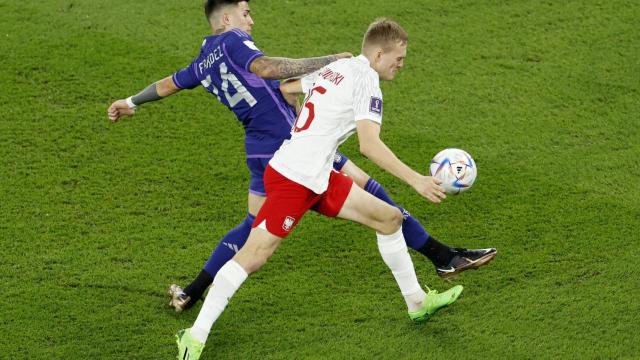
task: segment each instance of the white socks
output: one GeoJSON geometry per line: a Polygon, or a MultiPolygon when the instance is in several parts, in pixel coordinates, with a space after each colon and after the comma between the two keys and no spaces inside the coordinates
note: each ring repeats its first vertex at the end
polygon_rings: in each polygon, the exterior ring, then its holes
{"type": "MultiPolygon", "coordinates": [[[[192,336],[204,344],[214,323],[225,309],[229,301],[248,276],[247,272],[234,260],[229,260],[218,272],[195,322],[190,331],[192,336]]],[[[416,273],[403,236],[401,227],[396,233],[389,235],[377,234],[378,247],[384,261],[391,270],[404,297],[409,311],[416,311],[420,309],[426,295],[418,283],[416,273]]]]}
{"type": "Polygon", "coordinates": [[[190,331],[191,335],[200,341],[204,344],[214,323],[221,314],[227,305],[230,299],[248,276],[247,272],[234,260],[230,260],[220,269],[216,276],[195,322],[190,331]]]}
{"type": "Polygon", "coordinates": [[[413,264],[406,245],[402,232],[402,227],[395,233],[388,235],[377,234],[378,243],[378,247],[384,261],[391,270],[404,297],[409,311],[415,311],[419,310],[426,296],[426,294],[419,285],[413,264]]]}

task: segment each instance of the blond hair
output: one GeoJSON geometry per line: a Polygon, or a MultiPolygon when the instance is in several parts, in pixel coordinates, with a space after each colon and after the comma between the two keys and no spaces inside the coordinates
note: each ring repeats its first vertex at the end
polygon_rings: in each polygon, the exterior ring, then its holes
{"type": "Polygon", "coordinates": [[[364,36],[362,46],[362,50],[369,49],[373,47],[380,47],[386,51],[399,43],[403,45],[406,45],[408,41],[408,34],[399,24],[392,20],[387,18],[379,18],[370,24],[364,36]]]}

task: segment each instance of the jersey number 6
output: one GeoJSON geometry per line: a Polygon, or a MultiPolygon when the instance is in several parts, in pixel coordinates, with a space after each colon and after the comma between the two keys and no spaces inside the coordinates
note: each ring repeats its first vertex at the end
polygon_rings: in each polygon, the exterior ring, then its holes
{"type": "Polygon", "coordinates": [[[297,117],[296,122],[294,125],[294,132],[300,132],[308,129],[314,119],[315,115],[315,107],[314,103],[310,101],[315,91],[321,94],[326,93],[326,89],[322,86],[318,86],[313,88],[305,100],[304,104],[304,108],[308,109],[308,115],[306,120],[303,126],[299,127],[300,118],[302,114],[302,110],[298,115],[298,119],[297,117]]]}

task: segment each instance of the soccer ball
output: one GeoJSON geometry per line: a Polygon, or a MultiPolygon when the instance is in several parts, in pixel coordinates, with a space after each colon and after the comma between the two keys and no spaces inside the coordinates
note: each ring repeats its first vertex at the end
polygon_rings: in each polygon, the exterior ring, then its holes
{"type": "Polygon", "coordinates": [[[477,168],[475,162],[471,156],[463,150],[454,148],[450,148],[440,151],[432,160],[430,166],[430,175],[442,181],[441,185],[445,190],[447,194],[458,194],[467,190],[472,186],[476,178],[477,172],[477,168]]]}

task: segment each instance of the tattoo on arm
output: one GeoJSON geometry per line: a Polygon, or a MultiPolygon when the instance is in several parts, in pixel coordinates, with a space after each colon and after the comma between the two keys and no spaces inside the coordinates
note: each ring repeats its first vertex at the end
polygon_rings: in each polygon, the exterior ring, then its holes
{"type": "Polygon", "coordinates": [[[261,77],[267,79],[283,79],[295,77],[307,74],[317,70],[338,59],[334,54],[329,56],[300,59],[294,59],[275,57],[271,57],[263,56],[255,59],[251,65],[251,71],[261,77]]]}
{"type": "Polygon", "coordinates": [[[131,101],[136,105],[140,105],[147,102],[156,101],[163,98],[158,94],[157,87],[157,83],[153,83],[136,95],[132,96],[131,101]]]}

